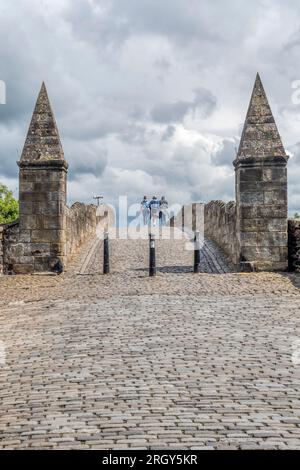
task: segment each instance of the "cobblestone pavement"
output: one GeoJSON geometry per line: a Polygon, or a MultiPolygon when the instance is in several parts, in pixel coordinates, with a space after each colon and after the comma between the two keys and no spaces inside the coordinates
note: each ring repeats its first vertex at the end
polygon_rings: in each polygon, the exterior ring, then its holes
{"type": "Polygon", "coordinates": [[[0,277],[0,447],[11,449],[31,448],[76,449],[158,448],[207,449],[239,448],[300,449],[300,352],[300,302],[299,275],[263,274],[239,274],[232,271],[208,241],[202,252],[203,273],[196,275],[190,272],[194,253],[185,251],[183,241],[157,241],[158,277],[150,279],[147,274],[148,243],[144,240],[112,240],[110,244],[111,260],[111,275],[102,276],[101,241],[91,240],[84,246],[67,271],[60,276],[23,276],[0,277]]]}

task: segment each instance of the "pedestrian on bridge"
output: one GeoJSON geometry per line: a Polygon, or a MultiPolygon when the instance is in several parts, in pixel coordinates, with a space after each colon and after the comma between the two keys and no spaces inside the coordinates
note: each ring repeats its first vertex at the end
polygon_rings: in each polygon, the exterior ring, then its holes
{"type": "Polygon", "coordinates": [[[153,227],[155,227],[158,221],[159,217],[160,206],[160,202],[155,195],[152,199],[150,202],[149,206],[150,212],[150,216],[151,222],[153,225],[153,227]]]}
{"type": "Polygon", "coordinates": [[[144,225],[148,225],[149,221],[149,202],[146,195],[144,197],[141,203],[141,211],[143,218],[143,223],[144,225]]]}
{"type": "Polygon", "coordinates": [[[160,224],[161,226],[166,225],[167,218],[168,214],[168,201],[164,198],[166,197],[162,196],[160,202],[160,207],[159,216],[160,224]]]}

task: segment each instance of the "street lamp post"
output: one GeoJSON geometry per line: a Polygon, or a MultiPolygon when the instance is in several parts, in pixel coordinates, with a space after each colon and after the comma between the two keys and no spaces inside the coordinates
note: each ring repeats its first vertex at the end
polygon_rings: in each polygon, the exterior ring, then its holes
{"type": "Polygon", "coordinates": [[[96,195],[92,197],[94,198],[93,199],[97,200],[97,204],[99,207],[100,203],[100,199],[103,199],[103,196],[101,195],[96,195]]]}

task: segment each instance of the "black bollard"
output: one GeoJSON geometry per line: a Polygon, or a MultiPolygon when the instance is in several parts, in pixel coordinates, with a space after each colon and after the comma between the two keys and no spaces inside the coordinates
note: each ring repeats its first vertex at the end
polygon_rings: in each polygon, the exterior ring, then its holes
{"type": "Polygon", "coordinates": [[[149,249],[150,247],[149,254],[149,276],[152,277],[156,276],[156,266],[155,247],[155,237],[153,234],[149,234],[149,249]]]}
{"type": "Polygon", "coordinates": [[[194,273],[199,273],[200,271],[200,232],[198,231],[195,232],[194,247],[194,273]]]}
{"type": "Polygon", "coordinates": [[[109,274],[110,269],[109,266],[109,239],[108,232],[104,232],[103,254],[103,274],[109,274]]]}

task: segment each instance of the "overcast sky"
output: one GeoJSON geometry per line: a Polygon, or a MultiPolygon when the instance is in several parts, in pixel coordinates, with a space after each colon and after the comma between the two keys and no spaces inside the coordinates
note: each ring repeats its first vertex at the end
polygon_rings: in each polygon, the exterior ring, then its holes
{"type": "Polygon", "coordinates": [[[107,201],[112,201],[119,195],[127,194],[131,202],[139,201],[144,194],[163,194],[172,202],[207,201],[213,199],[234,199],[234,174],[232,166],[256,73],[260,72],[285,148],[291,156],[289,164],[289,203],[291,212],[300,211],[300,105],[292,102],[292,82],[300,79],[299,57],[300,37],[300,0],[255,0],[251,2],[236,0],[16,0],[0,0],[0,79],[6,82],[8,103],[0,105],[0,180],[15,190],[18,185],[18,169],[16,163],[21,153],[32,112],[41,83],[45,81],[57,121],[66,158],[69,164],[68,200],[89,202],[94,193],[102,193],[107,201]]]}

